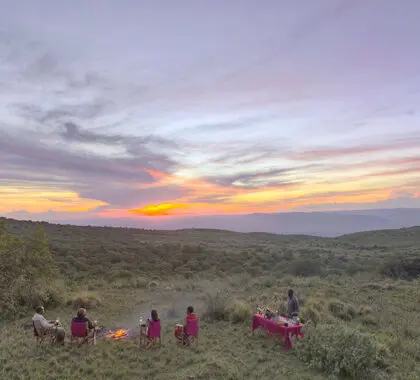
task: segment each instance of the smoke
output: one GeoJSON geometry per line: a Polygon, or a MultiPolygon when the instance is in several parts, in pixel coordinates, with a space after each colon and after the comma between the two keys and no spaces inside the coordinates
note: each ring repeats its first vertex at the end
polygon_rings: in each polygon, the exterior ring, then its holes
{"type": "Polygon", "coordinates": [[[134,312],[130,312],[130,316],[122,317],[116,326],[109,326],[114,330],[120,328],[129,329],[128,337],[133,338],[138,337],[140,332],[139,325],[140,317],[145,322],[150,316],[151,310],[155,309],[158,313],[163,331],[174,329],[176,324],[183,323],[187,310],[187,306],[194,306],[194,311],[200,315],[204,310],[204,294],[201,290],[183,291],[164,291],[154,290],[149,293],[147,299],[143,301],[140,305],[134,308],[134,312]]]}

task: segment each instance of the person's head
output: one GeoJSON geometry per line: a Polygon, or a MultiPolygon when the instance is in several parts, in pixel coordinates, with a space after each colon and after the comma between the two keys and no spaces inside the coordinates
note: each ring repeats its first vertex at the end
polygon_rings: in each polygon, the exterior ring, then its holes
{"type": "Polygon", "coordinates": [[[77,317],[81,318],[85,317],[87,312],[86,309],[82,308],[79,308],[77,312],[77,317]]]}
{"type": "Polygon", "coordinates": [[[192,306],[188,306],[187,311],[187,313],[191,314],[194,313],[194,308],[192,306]]]}
{"type": "Polygon", "coordinates": [[[293,290],[291,288],[288,292],[289,299],[290,298],[292,298],[294,294],[293,290]]]}
{"type": "Polygon", "coordinates": [[[44,315],[45,310],[43,306],[37,306],[35,310],[35,312],[42,315],[43,313],[44,315]]]}
{"type": "Polygon", "coordinates": [[[152,310],[151,313],[151,317],[153,321],[158,321],[159,319],[158,315],[157,310],[152,310]]]}

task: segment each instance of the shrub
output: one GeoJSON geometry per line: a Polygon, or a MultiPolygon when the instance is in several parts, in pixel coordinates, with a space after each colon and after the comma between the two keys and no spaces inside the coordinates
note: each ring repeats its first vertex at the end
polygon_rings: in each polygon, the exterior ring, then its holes
{"type": "Polygon", "coordinates": [[[159,282],[157,281],[150,281],[147,286],[148,286],[148,289],[151,290],[158,288],[159,284],[159,282]]]}
{"type": "Polygon", "coordinates": [[[206,310],[204,313],[203,317],[209,321],[213,321],[228,320],[229,318],[228,308],[229,294],[227,290],[224,289],[206,293],[205,298],[205,304],[206,310]]]}
{"type": "Polygon", "coordinates": [[[356,330],[340,325],[317,325],[306,330],[305,339],[297,342],[294,349],[299,359],[307,363],[313,368],[320,370],[334,376],[354,378],[356,379],[367,378],[377,365],[378,347],[376,343],[371,337],[356,330]]]}
{"type": "Polygon", "coordinates": [[[385,277],[389,277],[395,279],[405,279],[409,280],[414,279],[420,277],[420,258],[411,258],[393,257],[385,262],[379,269],[380,274],[385,277]]]}
{"type": "Polygon", "coordinates": [[[68,301],[68,304],[72,305],[73,309],[76,310],[82,307],[88,309],[94,309],[98,307],[101,303],[101,302],[100,298],[96,295],[97,294],[84,292],[85,293],[78,294],[68,301]]]}
{"type": "Polygon", "coordinates": [[[302,260],[297,260],[292,262],[290,268],[291,273],[296,276],[302,276],[306,277],[311,276],[317,276],[321,274],[321,264],[319,261],[310,259],[300,259],[302,260]]]}
{"type": "Polygon", "coordinates": [[[375,318],[371,315],[366,315],[361,318],[361,323],[366,326],[377,326],[378,324],[378,322],[376,318],[375,318]]]}
{"type": "Polygon", "coordinates": [[[315,325],[319,323],[321,319],[321,316],[319,312],[312,306],[314,305],[308,305],[304,308],[303,308],[300,314],[302,320],[306,322],[310,321],[315,325]]]}
{"type": "Polygon", "coordinates": [[[331,300],[328,304],[328,309],[332,314],[336,316],[337,315],[343,311],[345,306],[341,301],[337,300],[331,300]]]}
{"type": "Polygon", "coordinates": [[[226,311],[229,315],[230,319],[233,323],[239,323],[248,322],[250,319],[252,315],[252,307],[247,303],[243,301],[235,300],[231,304],[226,311]]]}
{"type": "Polygon", "coordinates": [[[371,307],[366,305],[361,305],[363,306],[360,306],[358,313],[360,316],[364,316],[372,313],[372,309],[371,307]]]}
{"type": "Polygon", "coordinates": [[[62,302],[64,293],[56,284],[58,272],[48,245],[45,232],[41,227],[37,227],[34,232],[24,239],[20,239],[15,237],[8,232],[5,223],[0,222],[0,314],[7,318],[43,303],[46,307],[53,307],[58,305],[62,302]]]}
{"type": "Polygon", "coordinates": [[[328,305],[328,309],[332,315],[343,320],[349,321],[353,319],[356,315],[356,311],[354,307],[352,305],[346,304],[338,300],[331,300],[328,305]]]}

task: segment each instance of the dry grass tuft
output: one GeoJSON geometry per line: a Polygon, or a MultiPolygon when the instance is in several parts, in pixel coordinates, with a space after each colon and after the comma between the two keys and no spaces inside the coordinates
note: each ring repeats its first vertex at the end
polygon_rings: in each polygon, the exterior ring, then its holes
{"type": "Polygon", "coordinates": [[[83,292],[73,296],[71,299],[69,299],[67,303],[72,306],[73,309],[76,310],[82,307],[88,309],[95,309],[101,305],[102,303],[101,299],[96,293],[88,292],[83,292]]]}

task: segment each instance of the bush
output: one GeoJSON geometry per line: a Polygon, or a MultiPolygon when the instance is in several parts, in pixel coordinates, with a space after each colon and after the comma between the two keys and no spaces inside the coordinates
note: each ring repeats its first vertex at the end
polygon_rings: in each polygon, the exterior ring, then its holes
{"type": "Polygon", "coordinates": [[[363,286],[363,287],[369,290],[372,290],[381,291],[385,290],[383,286],[381,284],[377,283],[368,283],[363,286]]]}
{"type": "Polygon", "coordinates": [[[72,305],[73,309],[76,310],[82,307],[88,309],[94,309],[98,307],[101,303],[100,299],[97,295],[93,293],[89,293],[85,292],[74,296],[73,298],[68,301],[68,304],[72,305]]]}
{"type": "Polygon", "coordinates": [[[321,264],[319,261],[311,259],[300,259],[302,260],[297,260],[292,262],[290,268],[291,273],[295,276],[302,276],[307,277],[312,276],[316,276],[320,275],[322,271],[321,268],[321,264]]]}
{"type": "Polygon", "coordinates": [[[147,286],[149,290],[154,290],[158,288],[159,286],[159,282],[154,280],[152,281],[150,281],[147,286]]]}
{"type": "Polygon", "coordinates": [[[361,323],[366,326],[377,326],[378,324],[378,322],[376,318],[371,315],[366,315],[361,318],[361,323]]]}
{"type": "Polygon", "coordinates": [[[306,322],[310,321],[315,325],[319,323],[321,319],[321,316],[317,309],[312,306],[314,305],[308,305],[304,308],[303,308],[300,314],[302,320],[306,322]]]}
{"type": "Polygon", "coordinates": [[[218,290],[214,292],[210,292],[206,293],[205,298],[205,304],[206,310],[203,316],[206,320],[212,321],[229,320],[228,302],[230,297],[228,291],[224,289],[218,290]]]}
{"type": "Polygon", "coordinates": [[[371,307],[366,305],[362,305],[359,309],[358,313],[361,317],[362,316],[368,315],[372,313],[372,309],[371,307]]]}
{"type": "Polygon", "coordinates": [[[252,315],[252,307],[247,303],[243,301],[236,300],[235,299],[231,305],[230,305],[226,311],[229,316],[231,321],[234,323],[241,323],[248,322],[250,319],[252,315]]]}
{"type": "Polygon", "coordinates": [[[5,223],[0,222],[0,313],[2,317],[9,317],[23,313],[29,308],[42,304],[48,307],[54,307],[59,305],[63,300],[64,292],[62,287],[56,285],[58,272],[49,249],[45,231],[39,227],[31,234],[24,239],[20,239],[15,237],[8,232],[5,223]]]}
{"type": "Polygon", "coordinates": [[[341,325],[318,325],[306,330],[305,339],[297,342],[294,347],[295,352],[299,359],[308,364],[313,368],[323,371],[333,376],[354,378],[355,379],[370,378],[370,373],[377,367],[378,347],[375,341],[369,336],[355,329],[351,329],[341,325]]]}
{"type": "Polygon", "coordinates": [[[393,257],[385,262],[379,269],[380,274],[385,277],[389,277],[395,279],[402,279],[411,280],[420,277],[420,257],[413,258],[393,257]]]}
{"type": "Polygon", "coordinates": [[[346,304],[338,300],[331,300],[328,305],[328,309],[332,315],[343,320],[348,321],[353,320],[356,315],[356,311],[354,307],[352,305],[346,304]]]}

